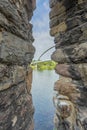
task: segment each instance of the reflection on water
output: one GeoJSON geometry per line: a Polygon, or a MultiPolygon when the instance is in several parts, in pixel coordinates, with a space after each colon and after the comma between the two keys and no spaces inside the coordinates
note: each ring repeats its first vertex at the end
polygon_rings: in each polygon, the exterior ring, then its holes
{"type": "Polygon", "coordinates": [[[54,125],[53,124],[54,108],[52,100],[53,96],[53,89],[54,83],[57,79],[58,81],[58,75],[54,73],[56,72],[53,71],[34,71],[33,74],[33,83],[32,88],[33,102],[35,109],[34,119],[35,125],[35,130],[53,130],[54,125]]]}

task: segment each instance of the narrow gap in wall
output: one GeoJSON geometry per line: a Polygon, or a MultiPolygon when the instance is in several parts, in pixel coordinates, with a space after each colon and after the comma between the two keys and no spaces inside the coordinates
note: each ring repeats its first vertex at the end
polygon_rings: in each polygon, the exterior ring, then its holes
{"type": "Polygon", "coordinates": [[[33,26],[33,34],[35,41],[34,40],[34,45],[36,49],[36,52],[33,61],[35,64],[34,63],[33,66],[33,78],[32,91],[33,101],[35,109],[34,120],[35,126],[35,130],[53,130],[54,126],[53,121],[54,114],[55,109],[54,108],[52,98],[53,100],[53,95],[54,91],[53,90],[54,83],[57,79],[58,81],[58,76],[54,71],[54,70],[50,68],[52,63],[50,63],[51,57],[52,52],[53,54],[54,48],[49,51],[42,56],[39,60],[40,60],[39,63],[38,60],[38,59],[43,52],[44,52],[51,47],[54,46],[53,38],[50,36],[49,31],[49,10],[50,12],[49,5],[49,1],[45,0],[37,0],[37,7],[35,11],[34,10],[34,15],[31,22],[32,22],[33,26]],[[39,64],[36,64],[37,62],[39,64]],[[38,69],[37,67],[38,65],[38,69]]]}

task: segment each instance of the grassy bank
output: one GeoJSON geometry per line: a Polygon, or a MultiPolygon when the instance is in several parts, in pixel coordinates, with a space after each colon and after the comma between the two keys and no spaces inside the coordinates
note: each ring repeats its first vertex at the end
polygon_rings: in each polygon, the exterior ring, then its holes
{"type": "Polygon", "coordinates": [[[56,63],[54,61],[48,60],[50,61],[33,61],[30,66],[31,66],[31,68],[35,70],[35,69],[40,71],[47,70],[53,70],[55,67],[56,63]]]}

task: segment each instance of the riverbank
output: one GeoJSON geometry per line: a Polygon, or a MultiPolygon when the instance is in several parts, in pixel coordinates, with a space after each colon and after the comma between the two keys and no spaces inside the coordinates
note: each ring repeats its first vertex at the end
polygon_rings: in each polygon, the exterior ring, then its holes
{"type": "Polygon", "coordinates": [[[31,63],[31,67],[33,70],[37,70],[41,71],[46,70],[54,70],[55,66],[56,66],[56,62],[52,61],[53,60],[50,60],[46,61],[34,61],[31,63]]]}

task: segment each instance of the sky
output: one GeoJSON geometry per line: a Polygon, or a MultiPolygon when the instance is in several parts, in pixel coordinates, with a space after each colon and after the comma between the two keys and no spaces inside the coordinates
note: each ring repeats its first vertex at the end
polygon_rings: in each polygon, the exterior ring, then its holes
{"type": "MultiPolygon", "coordinates": [[[[34,55],[34,60],[37,60],[42,53],[49,48],[53,46],[54,46],[53,38],[50,36],[49,31],[50,30],[49,25],[49,10],[50,12],[49,5],[49,0],[37,0],[36,7],[36,11],[35,9],[34,14],[32,18],[31,22],[33,25],[33,35],[35,40],[33,44],[35,46],[36,50],[35,57],[34,55]]],[[[51,55],[54,50],[53,48],[52,50],[51,50],[44,55],[41,59],[42,60],[49,60],[51,55]]]]}

